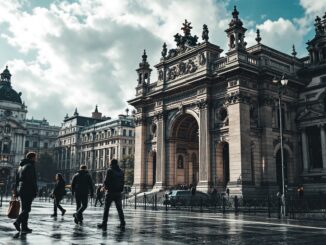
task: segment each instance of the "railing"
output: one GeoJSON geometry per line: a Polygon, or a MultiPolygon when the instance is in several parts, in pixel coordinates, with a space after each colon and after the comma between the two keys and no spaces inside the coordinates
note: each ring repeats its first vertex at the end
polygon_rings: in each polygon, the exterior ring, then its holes
{"type": "MultiPolygon", "coordinates": [[[[175,210],[195,212],[229,213],[265,216],[269,218],[274,217],[281,218],[281,209],[282,203],[281,198],[274,196],[269,196],[253,198],[245,198],[234,196],[233,197],[216,195],[205,198],[195,198],[195,196],[188,198],[177,198],[172,202],[168,199],[167,195],[163,195],[159,192],[154,194],[143,194],[123,199],[124,206],[128,206],[135,209],[139,208],[157,210],[175,210]]],[[[290,218],[305,219],[321,219],[326,220],[326,195],[322,196],[308,197],[288,196],[286,200],[286,217],[290,218]]]]}

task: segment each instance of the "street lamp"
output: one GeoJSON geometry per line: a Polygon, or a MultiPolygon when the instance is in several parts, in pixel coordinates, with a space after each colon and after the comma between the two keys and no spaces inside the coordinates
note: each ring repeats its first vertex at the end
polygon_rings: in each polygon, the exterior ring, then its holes
{"type": "Polygon", "coordinates": [[[286,208],[285,189],[285,185],[284,166],[284,158],[283,139],[283,131],[282,112],[281,101],[285,86],[287,86],[288,82],[288,81],[283,74],[283,76],[280,80],[275,77],[273,79],[273,83],[277,85],[278,89],[278,98],[279,118],[279,126],[280,140],[281,158],[282,178],[282,193],[281,197],[282,199],[282,203],[281,210],[282,216],[286,216],[286,208]]]}

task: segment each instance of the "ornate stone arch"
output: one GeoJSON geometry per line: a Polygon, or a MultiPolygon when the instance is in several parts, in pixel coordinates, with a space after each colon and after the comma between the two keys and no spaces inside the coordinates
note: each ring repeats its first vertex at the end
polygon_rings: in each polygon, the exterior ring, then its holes
{"type": "Polygon", "coordinates": [[[167,126],[168,132],[168,137],[172,137],[173,130],[169,130],[173,128],[174,128],[175,124],[177,123],[181,116],[188,114],[189,115],[193,116],[196,121],[197,121],[199,127],[199,117],[197,113],[194,110],[190,109],[186,108],[188,109],[175,111],[170,114],[168,118],[167,126]]]}
{"type": "MultiPolygon", "coordinates": [[[[287,150],[289,158],[290,159],[294,158],[293,157],[293,152],[289,145],[285,143],[283,143],[283,146],[285,150],[287,150]]],[[[276,155],[281,146],[279,142],[274,148],[273,155],[274,158],[276,158],[276,155]]]]}

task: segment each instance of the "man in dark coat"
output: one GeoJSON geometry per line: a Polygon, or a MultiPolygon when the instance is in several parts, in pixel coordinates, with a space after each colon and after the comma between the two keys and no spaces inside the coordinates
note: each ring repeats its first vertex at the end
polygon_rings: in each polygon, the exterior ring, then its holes
{"type": "Polygon", "coordinates": [[[105,230],[107,229],[107,225],[109,210],[112,202],[114,201],[117,209],[120,221],[120,226],[118,227],[124,229],[126,222],[125,224],[124,214],[122,208],[122,194],[124,186],[124,173],[120,168],[118,165],[118,161],[116,159],[112,159],[111,162],[110,167],[107,171],[106,176],[104,183],[104,187],[107,191],[105,199],[105,204],[103,218],[102,223],[98,224],[98,228],[105,230]]]}
{"type": "Polygon", "coordinates": [[[72,190],[72,194],[75,195],[77,208],[76,209],[76,213],[73,215],[75,224],[82,223],[83,219],[83,213],[87,207],[88,203],[88,197],[89,193],[92,199],[94,193],[93,182],[91,176],[87,170],[87,166],[85,165],[81,165],[79,170],[73,177],[71,186],[72,190]]]}
{"type": "Polygon", "coordinates": [[[60,203],[64,196],[66,191],[65,190],[65,182],[62,175],[59,173],[57,173],[56,176],[56,182],[55,187],[53,191],[52,196],[54,200],[54,213],[50,216],[53,217],[57,217],[57,208],[59,208],[62,214],[62,217],[66,212],[66,210],[61,207],[60,203]]]}
{"type": "Polygon", "coordinates": [[[17,231],[21,231],[24,233],[31,233],[33,230],[28,228],[28,224],[29,212],[31,211],[31,207],[33,199],[37,196],[38,191],[37,184],[37,180],[36,173],[35,169],[36,153],[30,152],[26,154],[26,158],[21,161],[16,176],[16,180],[14,192],[14,196],[19,196],[21,200],[21,204],[22,208],[20,214],[14,223],[14,225],[17,231]]]}

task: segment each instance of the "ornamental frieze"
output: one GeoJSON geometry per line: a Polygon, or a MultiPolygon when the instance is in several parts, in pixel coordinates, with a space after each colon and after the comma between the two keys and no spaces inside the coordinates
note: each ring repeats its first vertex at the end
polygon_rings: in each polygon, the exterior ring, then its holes
{"type": "Polygon", "coordinates": [[[247,103],[249,104],[251,100],[250,96],[243,93],[241,93],[238,91],[232,93],[227,95],[225,98],[226,103],[229,104],[243,103],[247,103]]]}
{"type": "MultiPolygon", "coordinates": [[[[204,53],[205,52],[202,52],[195,57],[187,60],[185,61],[181,61],[177,64],[169,67],[166,70],[166,81],[173,80],[179,77],[184,75],[193,73],[198,70],[199,66],[203,66],[206,65],[206,57],[204,53]]],[[[160,81],[164,80],[164,71],[165,70],[162,69],[158,70],[158,80],[160,81]]]]}

